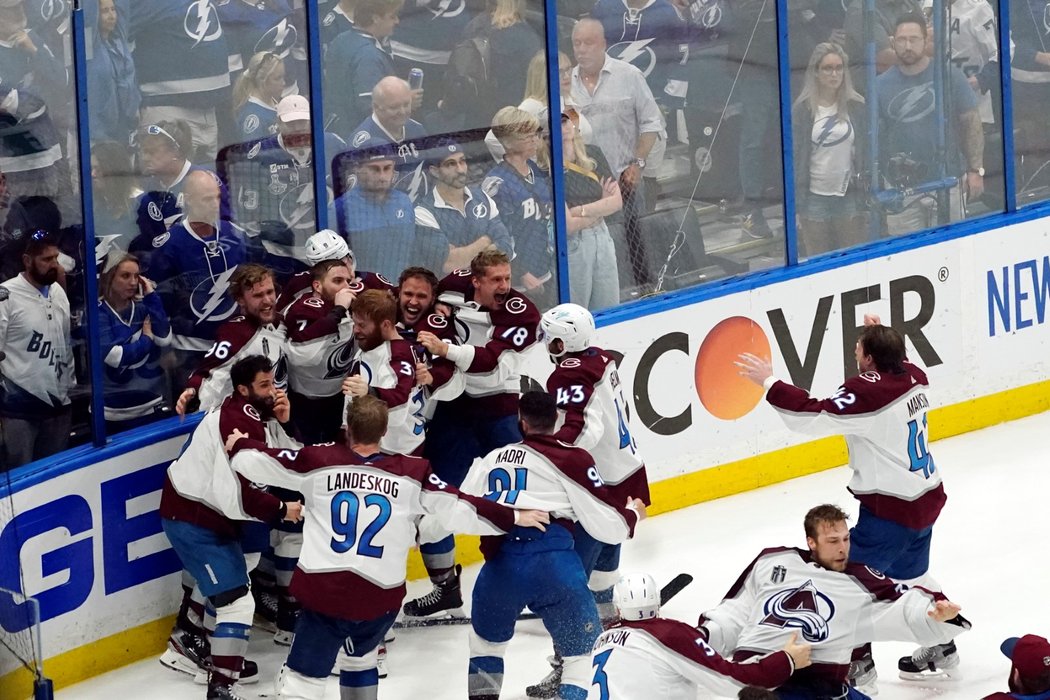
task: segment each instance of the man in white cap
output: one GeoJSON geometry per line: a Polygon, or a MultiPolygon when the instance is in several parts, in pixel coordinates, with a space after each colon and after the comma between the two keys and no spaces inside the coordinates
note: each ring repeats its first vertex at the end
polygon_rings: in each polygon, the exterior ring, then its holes
{"type": "MultiPolygon", "coordinates": [[[[277,106],[277,134],[259,141],[247,143],[226,151],[219,164],[221,177],[231,191],[236,219],[266,252],[262,261],[273,269],[280,280],[302,270],[307,238],[317,230],[313,195],[314,187],[313,152],[309,101],[301,95],[288,95],[277,106]]],[[[324,142],[327,154],[339,153],[346,146],[337,136],[326,133],[324,142]]]]}

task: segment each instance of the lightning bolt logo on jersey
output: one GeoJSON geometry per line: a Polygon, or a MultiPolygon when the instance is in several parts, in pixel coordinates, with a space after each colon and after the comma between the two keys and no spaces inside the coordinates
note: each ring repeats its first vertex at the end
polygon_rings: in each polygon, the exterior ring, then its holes
{"type": "Polygon", "coordinates": [[[213,42],[221,38],[223,34],[220,20],[216,9],[211,0],[196,0],[187,7],[183,26],[187,36],[194,41],[194,46],[203,42],[213,42]]]}
{"type": "Polygon", "coordinates": [[[623,0],[598,0],[590,15],[602,24],[608,46],[607,53],[611,56],[632,64],[642,72],[655,95],[662,95],[673,66],[685,64],[689,56],[687,26],[670,3],[666,0],[654,0],[641,8],[628,7],[623,0]]]}

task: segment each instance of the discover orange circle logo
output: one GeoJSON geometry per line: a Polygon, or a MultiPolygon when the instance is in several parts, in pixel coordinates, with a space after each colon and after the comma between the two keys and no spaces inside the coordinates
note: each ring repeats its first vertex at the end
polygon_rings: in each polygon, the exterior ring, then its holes
{"type": "Polygon", "coordinates": [[[771,359],[770,343],[765,333],[759,325],[747,317],[735,316],[721,321],[709,332],[701,345],[695,364],[695,384],[697,393],[702,404],[711,415],[724,420],[734,420],[742,417],[754,409],[764,396],[764,390],[739,374],[739,369],[734,363],[740,354],[747,352],[767,360],[771,359]]]}

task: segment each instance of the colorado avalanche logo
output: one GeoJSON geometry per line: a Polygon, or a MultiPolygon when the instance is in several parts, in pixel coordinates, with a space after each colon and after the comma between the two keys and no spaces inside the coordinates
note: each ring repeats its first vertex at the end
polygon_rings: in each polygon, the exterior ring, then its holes
{"type": "Polygon", "coordinates": [[[243,408],[243,412],[250,418],[258,422],[261,422],[261,417],[255,407],[250,404],[245,404],[243,408]]]}
{"type": "Polygon", "coordinates": [[[798,629],[807,642],[818,643],[827,640],[830,635],[829,621],[835,616],[835,606],[828,596],[818,591],[810,579],[797,588],[780,591],[767,599],[763,609],[767,616],[759,624],[791,629],[798,629]]]}
{"type": "Polygon", "coordinates": [[[504,307],[508,312],[514,314],[521,314],[527,310],[527,304],[521,297],[511,297],[506,300],[504,307]]]}
{"type": "Polygon", "coordinates": [[[274,383],[275,387],[282,390],[286,390],[288,386],[288,372],[286,359],[283,353],[274,365],[274,383]]]}
{"type": "Polygon", "coordinates": [[[344,343],[329,354],[327,361],[327,369],[325,379],[331,379],[346,376],[352,364],[355,351],[355,345],[352,340],[344,343]]]}
{"type": "Polygon", "coordinates": [[[565,368],[579,368],[582,364],[579,358],[567,358],[560,363],[560,367],[565,368]]]}
{"type": "Polygon", "coordinates": [[[448,320],[445,316],[438,314],[430,314],[427,319],[427,324],[434,329],[443,329],[448,327],[448,320]]]}
{"type": "Polygon", "coordinates": [[[215,41],[222,37],[222,29],[217,10],[210,0],[197,0],[188,6],[184,19],[184,30],[187,36],[194,41],[194,47],[203,42],[210,42],[215,41]]]}
{"type": "Polygon", "coordinates": [[[877,383],[881,379],[881,375],[876,371],[870,371],[859,374],[859,378],[870,383],[877,383]]]}

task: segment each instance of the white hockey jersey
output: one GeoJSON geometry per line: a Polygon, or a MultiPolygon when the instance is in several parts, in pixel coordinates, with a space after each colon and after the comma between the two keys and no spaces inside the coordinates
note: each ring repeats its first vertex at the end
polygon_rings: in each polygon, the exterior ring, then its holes
{"type": "Polygon", "coordinates": [[[592,655],[593,681],[588,694],[588,700],[637,700],[643,698],[658,698],[662,700],[697,700],[697,689],[716,695],[735,696],[740,689],[748,685],[774,689],[786,681],[794,669],[793,661],[785,651],[779,651],[742,662],[728,661],[710,647],[697,628],[675,620],[657,618],[644,621],[623,621],[602,633],[594,643],[592,655]]]}
{"type": "MultiPolygon", "coordinates": [[[[554,396],[558,407],[565,412],[563,425],[557,435],[560,439],[588,451],[592,456],[603,480],[609,486],[621,485],[642,469],[641,481],[644,481],[644,465],[629,426],[629,410],[623,392],[615,361],[611,355],[599,348],[592,347],[577,356],[562,358],[547,382],[547,392],[554,396]]],[[[648,501],[648,485],[644,483],[645,498],[642,493],[627,494],[648,501]]]]}
{"type": "MultiPolygon", "coordinates": [[[[349,373],[363,376],[368,382],[369,392],[384,401],[388,407],[388,430],[379,443],[383,452],[389,454],[412,455],[421,449],[425,436],[425,423],[424,412],[426,408],[427,395],[423,387],[417,385],[415,377],[415,363],[410,343],[400,340],[385,341],[369,352],[359,348],[351,364],[349,373]]],[[[346,407],[352,402],[352,398],[347,396],[346,407]]]]}
{"type": "Polygon", "coordinates": [[[285,318],[289,341],[287,347],[288,378],[290,389],[312,399],[334,396],[340,393],[342,382],[351,366],[356,349],[353,333],[353,321],[350,314],[319,297],[310,294],[301,297],[291,304],[285,318]]]}
{"type": "Polygon", "coordinates": [[[29,418],[48,414],[55,407],[69,404],[68,394],[75,381],[70,336],[70,310],[68,298],[60,284],[50,284],[46,298],[20,274],[2,283],[11,296],[0,304],[0,353],[7,355],[0,362],[0,369],[5,385],[2,409],[6,415],[29,418]]]}
{"type": "Polygon", "coordinates": [[[940,474],[927,447],[927,418],[929,385],[925,373],[913,364],[904,362],[904,373],[896,374],[871,371],[848,379],[833,396],[822,400],[813,398],[797,387],[771,377],[767,382],[767,399],[790,429],[815,435],[844,434],[849,449],[852,477],[848,489],[875,515],[913,529],[924,529],[935,522],[946,500],[940,474]]]}
{"type": "Polygon", "coordinates": [[[496,449],[473,463],[460,488],[463,492],[481,496],[521,509],[537,509],[549,512],[553,521],[557,519],[580,523],[593,538],[609,544],[618,544],[632,536],[638,514],[630,509],[605,487],[591,457],[586,451],[561,442],[551,435],[529,435],[521,442],[496,449]]]}
{"type": "Polygon", "coordinates": [[[927,646],[945,643],[963,630],[960,626],[935,621],[926,614],[943,595],[918,587],[910,588],[860,564],[849,563],[845,572],[831,571],[814,562],[809,551],[791,548],[771,548],[763,551],[752,563],[718,606],[700,616],[700,626],[708,631],[707,641],[714,650],[726,656],[747,655],[782,649],[793,633],[799,632],[799,641],[811,644],[813,667],[800,672],[831,681],[845,681],[853,649],[872,641],[911,641],[927,646]]]}
{"type": "Polygon", "coordinates": [[[303,547],[290,590],[305,608],[343,619],[371,620],[399,607],[404,596],[407,554],[416,542],[416,520],[427,514],[451,531],[491,535],[501,534],[514,527],[514,511],[481,498],[465,496],[433,475],[428,461],[399,455],[359,455],[345,446],[332,444],[306,447],[299,451],[270,449],[257,442],[243,440],[236,444],[232,463],[235,470],[250,479],[303,493],[307,512],[304,522],[303,547]]]}
{"type": "Polygon", "coordinates": [[[287,369],[285,360],[287,336],[283,323],[261,325],[245,316],[239,316],[223,324],[216,333],[215,341],[189,379],[188,386],[197,389],[201,410],[209,410],[219,405],[233,391],[229,372],[237,361],[250,355],[262,355],[271,360],[274,368],[275,386],[282,389],[287,388],[287,369]]]}

